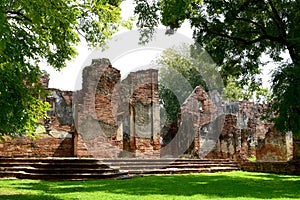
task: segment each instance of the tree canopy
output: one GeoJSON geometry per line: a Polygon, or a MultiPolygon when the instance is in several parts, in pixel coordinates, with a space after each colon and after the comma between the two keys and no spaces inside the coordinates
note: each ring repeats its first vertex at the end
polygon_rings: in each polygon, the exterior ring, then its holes
{"type": "Polygon", "coordinates": [[[42,74],[39,67],[40,62],[44,62],[58,70],[66,66],[66,61],[72,59],[76,54],[76,47],[80,40],[80,36],[86,40],[90,46],[98,46],[103,44],[107,38],[117,31],[119,26],[130,26],[129,21],[123,21],[120,14],[120,6],[121,0],[86,1],[76,0],[52,0],[48,1],[38,0],[0,0],[0,110],[0,135],[33,134],[41,118],[46,117],[45,112],[50,106],[42,101],[46,94],[43,88],[39,82],[39,78],[42,74]]]}
{"type": "Polygon", "coordinates": [[[265,54],[280,66],[273,72],[272,95],[273,102],[272,111],[275,115],[273,120],[277,128],[281,131],[293,131],[294,134],[300,134],[300,20],[300,1],[296,0],[227,0],[160,0],[156,1],[136,0],[137,5],[135,11],[138,16],[139,23],[141,31],[148,36],[152,33],[145,30],[153,30],[156,24],[161,23],[171,29],[175,30],[180,27],[185,20],[189,20],[190,24],[194,31],[194,38],[196,42],[204,47],[211,56],[215,63],[221,67],[221,74],[226,85],[229,77],[239,80],[239,85],[246,85],[250,83],[257,84],[256,75],[260,73],[260,67],[265,64],[262,58],[265,54]],[[289,55],[289,59],[284,59],[283,54],[284,52],[289,55]],[[149,14],[151,11],[156,13],[149,14]],[[145,8],[148,12],[144,12],[145,8]]]}
{"type": "Polygon", "coordinates": [[[260,103],[267,103],[271,101],[271,93],[270,93],[268,88],[264,87],[261,86],[261,80],[253,82],[248,81],[248,84],[244,83],[246,84],[241,85],[239,80],[235,80],[232,76],[228,76],[226,82],[227,82],[226,86],[223,91],[225,95],[223,95],[226,99],[227,100],[233,100],[238,101],[245,100],[252,101],[260,103]]]}

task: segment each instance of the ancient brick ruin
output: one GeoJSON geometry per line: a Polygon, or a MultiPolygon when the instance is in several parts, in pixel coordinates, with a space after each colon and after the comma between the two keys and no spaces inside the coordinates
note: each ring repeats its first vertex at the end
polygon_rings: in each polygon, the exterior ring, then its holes
{"type": "MultiPolygon", "coordinates": [[[[43,122],[45,129],[39,138],[35,139],[19,137],[15,139],[8,139],[0,144],[0,157],[33,157],[64,156],[114,158],[123,157],[152,158],[166,157],[189,156],[199,158],[222,158],[245,159],[255,156],[257,160],[274,161],[283,161],[290,160],[293,150],[291,134],[282,134],[273,129],[271,123],[261,118],[267,105],[244,101],[237,102],[229,101],[223,101],[217,92],[206,93],[201,86],[197,87],[182,106],[179,121],[180,127],[175,127],[170,124],[160,124],[160,110],[158,90],[158,70],[150,69],[132,72],[123,81],[119,70],[113,68],[107,59],[93,60],[91,65],[83,69],[83,81],[82,90],[74,92],[70,91],[61,91],[57,89],[49,89],[50,93],[46,100],[51,104],[51,110],[47,112],[50,117],[43,122]]],[[[42,82],[47,88],[49,79],[42,77],[42,82]]]]}
{"type": "Polygon", "coordinates": [[[197,120],[194,124],[194,129],[197,130],[194,142],[194,148],[192,153],[198,156],[212,159],[219,158],[245,159],[254,157],[258,160],[273,161],[283,161],[290,160],[293,155],[292,136],[290,133],[286,134],[279,133],[273,128],[273,124],[268,121],[262,119],[268,105],[255,103],[246,101],[226,101],[218,100],[213,102],[211,97],[218,98],[218,96],[210,94],[210,96],[204,91],[202,87],[197,87],[186,102],[181,108],[182,112],[186,111],[191,112],[195,115],[197,120]],[[202,105],[200,110],[195,107],[197,103],[202,105]],[[222,105],[218,107],[216,104],[221,101],[222,105]],[[222,112],[216,111],[218,108],[222,108],[222,112]],[[214,114],[218,114],[218,116],[214,118],[214,114]],[[210,148],[203,146],[208,144],[210,148]],[[213,129],[217,130],[220,129],[219,133],[213,129]],[[208,152],[204,151],[208,148],[208,152]]]}
{"type": "MultiPolygon", "coordinates": [[[[95,60],[91,66],[85,68],[83,72],[83,89],[76,94],[76,100],[75,104],[77,108],[77,128],[79,140],[83,140],[87,148],[92,155],[96,157],[121,157],[125,156],[134,157],[159,157],[160,142],[159,131],[159,108],[158,85],[158,71],[152,69],[130,73],[126,79],[120,80],[121,75],[119,71],[111,66],[108,60],[95,60]]],[[[80,152],[76,152],[78,156],[81,156],[80,152]]]]}

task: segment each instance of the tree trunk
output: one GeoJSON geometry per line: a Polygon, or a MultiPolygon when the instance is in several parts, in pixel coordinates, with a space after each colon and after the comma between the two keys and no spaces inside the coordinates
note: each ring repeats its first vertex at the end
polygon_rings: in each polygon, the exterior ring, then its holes
{"type": "Polygon", "coordinates": [[[293,150],[294,148],[293,156],[293,160],[300,160],[300,139],[294,138],[293,139],[293,147],[294,145],[293,150]]]}
{"type": "Polygon", "coordinates": [[[295,138],[294,136],[293,141],[293,159],[289,161],[290,169],[291,169],[291,173],[294,175],[300,175],[300,138],[295,138]]]}

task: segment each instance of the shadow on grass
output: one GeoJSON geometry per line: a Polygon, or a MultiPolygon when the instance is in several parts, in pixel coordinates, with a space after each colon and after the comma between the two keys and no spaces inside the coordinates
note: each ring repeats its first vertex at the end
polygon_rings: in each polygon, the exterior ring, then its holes
{"type": "MultiPolygon", "coordinates": [[[[119,180],[76,181],[43,181],[24,183],[14,185],[15,189],[28,190],[36,190],[45,194],[62,194],[78,192],[88,193],[101,192],[116,194],[135,195],[145,196],[146,195],[153,195],[182,196],[187,197],[195,195],[204,195],[210,198],[218,197],[229,198],[237,198],[241,197],[270,199],[271,198],[300,198],[300,177],[256,173],[232,172],[232,173],[198,174],[167,176],[161,176],[139,177],[131,179],[119,180]]],[[[18,199],[5,196],[9,199],[18,199]]],[[[22,199],[26,199],[25,195],[22,199]]],[[[1,200],[3,196],[0,195],[1,200]]],[[[39,199],[46,199],[42,197],[39,199]]]]}
{"type": "Polygon", "coordinates": [[[33,200],[37,199],[42,200],[62,200],[62,199],[54,197],[55,196],[45,195],[39,195],[27,194],[29,195],[21,194],[16,194],[12,195],[0,195],[0,199],[7,200],[33,200]]]}

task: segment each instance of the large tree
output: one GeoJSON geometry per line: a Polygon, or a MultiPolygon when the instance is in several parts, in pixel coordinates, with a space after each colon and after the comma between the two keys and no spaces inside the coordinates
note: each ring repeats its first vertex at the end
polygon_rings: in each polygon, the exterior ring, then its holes
{"type": "Polygon", "coordinates": [[[44,62],[58,70],[66,66],[66,61],[72,59],[76,54],[76,46],[80,40],[80,35],[87,41],[90,46],[97,46],[103,44],[105,40],[118,30],[119,25],[128,26],[128,22],[122,21],[120,13],[120,6],[121,0],[45,0],[0,0],[0,111],[0,135],[14,135],[25,134],[30,135],[34,133],[40,119],[45,117],[45,111],[49,106],[41,100],[46,94],[38,79],[42,74],[39,67],[40,62],[44,62]]]}
{"type": "Polygon", "coordinates": [[[190,52],[190,47],[184,45],[174,49],[170,48],[165,50],[154,62],[160,66],[159,79],[159,90],[160,104],[162,109],[161,111],[162,119],[176,123],[178,122],[178,116],[180,109],[181,104],[185,101],[192,92],[195,87],[200,85],[207,90],[208,89],[200,71],[199,63],[195,62],[195,59],[192,59],[190,52]]]}
{"type": "Polygon", "coordinates": [[[137,7],[135,11],[138,15],[139,25],[143,33],[147,36],[147,33],[152,33],[156,25],[160,22],[171,29],[178,29],[184,21],[188,19],[194,31],[195,41],[204,47],[212,57],[215,62],[221,67],[221,73],[226,85],[227,77],[232,77],[240,80],[241,85],[249,83],[250,79],[254,84],[256,75],[260,73],[260,67],[264,65],[262,57],[266,55],[279,65],[273,76],[272,92],[273,94],[273,105],[272,110],[275,114],[273,119],[277,128],[282,131],[293,131],[294,135],[300,135],[300,14],[299,10],[300,6],[300,1],[296,0],[160,0],[156,1],[136,0],[137,7]],[[284,59],[282,52],[289,55],[289,59],[284,59]]]}

